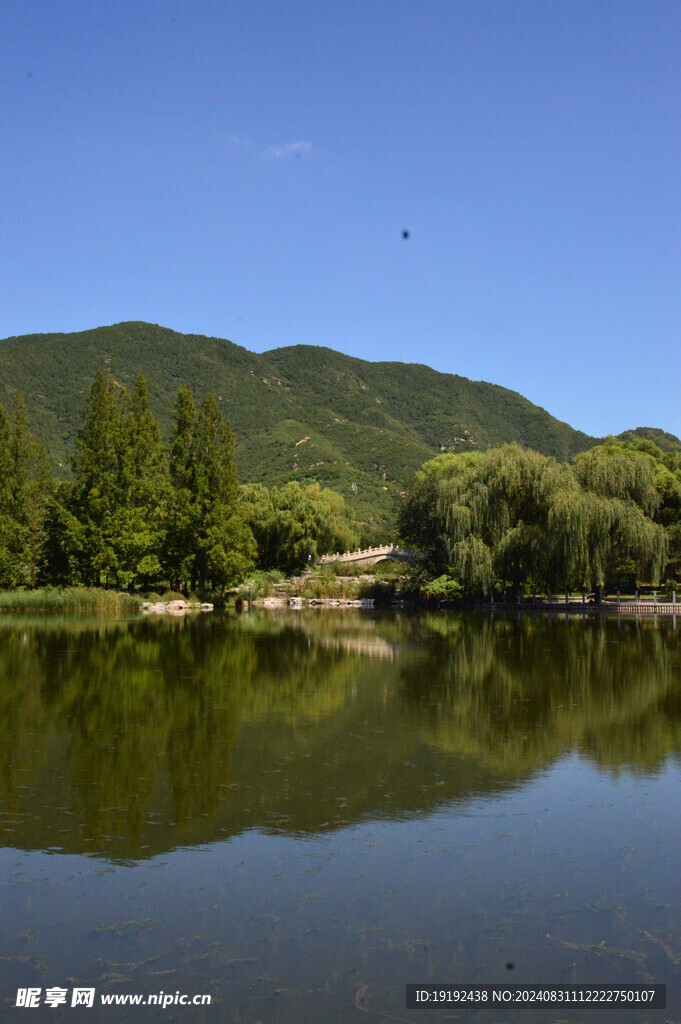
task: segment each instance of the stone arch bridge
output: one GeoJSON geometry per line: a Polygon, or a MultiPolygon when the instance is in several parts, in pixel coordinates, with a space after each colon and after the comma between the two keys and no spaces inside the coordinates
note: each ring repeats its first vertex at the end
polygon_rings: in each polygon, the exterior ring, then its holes
{"type": "Polygon", "coordinates": [[[319,564],[340,563],[349,563],[371,565],[384,560],[392,560],[407,563],[414,563],[420,560],[425,556],[421,553],[392,544],[388,544],[344,553],[328,554],[320,557],[319,564]]]}

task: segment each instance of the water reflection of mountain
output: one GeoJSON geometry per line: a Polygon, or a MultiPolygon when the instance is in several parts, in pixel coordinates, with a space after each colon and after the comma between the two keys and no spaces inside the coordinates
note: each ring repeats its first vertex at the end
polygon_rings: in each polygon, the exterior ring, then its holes
{"type": "Polygon", "coordinates": [[[52,848],[125,859],[149,856],[180,845],[208,843],[253,828],[307,834],[347,826],[368,818],[415,816],[447,804],[498,794],[574,748],[604,768],[651,770],[680,749],[679,642],[671,630],[592,622],[502,621],[452,615],[386,616],[344,612],[230,619],[207,617],[197,621],[75,624],[4,620],[0,635],[0,835],[5,844],[23,848],[52,848]]]}

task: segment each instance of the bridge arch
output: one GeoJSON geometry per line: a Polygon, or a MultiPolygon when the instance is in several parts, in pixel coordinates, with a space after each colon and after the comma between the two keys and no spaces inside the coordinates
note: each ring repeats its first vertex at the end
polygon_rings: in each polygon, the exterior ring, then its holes
{"type": "Polygon", "coordinates": [[[412,564],[424,557],[421,553],[393,544],[390,544],[347,552],[323,555],[319,560],[320,564],[345,563],[371,565],[382,561],[390,560],[412,564]]]}

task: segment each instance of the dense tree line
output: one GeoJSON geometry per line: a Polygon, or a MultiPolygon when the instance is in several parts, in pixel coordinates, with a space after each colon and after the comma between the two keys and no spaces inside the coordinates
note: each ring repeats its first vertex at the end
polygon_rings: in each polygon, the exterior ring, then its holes
{"type": "MultiPolygon", "coordinates": [[[[292,482],[272,489],[256,483],[239,486],[233,459],[234,436],[215,398],[208,394],[197,407],[190,388],[180,387],[173,405],[170,438],[166,446],[150,407],[146,381],[140,376],[131,390],[98,372],[82,411],[69,483],[53,480],[44,450],[31,438],[24,401],[18,394],[11,419],[0,407],[0,588],[82,584],[146,590],[165,585],[177,590],[223,590],[240,582],[255,567],[295,573],[325,553],[350,549],[362,543],[361,531],[339,494],[318,484],[292,482]]],[[[399,511],[398,528],[402,540],[428,554],[426,574],[439,596],[535,586],[539,589],[630,588],[639,583],[681,579],[681,451],[662,452],[652,441],[640,438],[624,441],[609,440],[565,463],[513,444],[480,452],[441,455],[425,463],[407,489],[399,511]]]]}
{"type": "Polygon", "coordinates": [[[260,484],[239,488],[233,458],[234,436],[213,395],[207,395],[197,408],[190,388],[182,387],[175,398],[170,442],[165,446],[151,409],[145,380],[140,375],[131,391],[100,371],[96,376],[81,416],[73,460],[73,480],[66,483],[53,481],[44,450],[31,437],[22,395],[15,400],[13,423],[0,407],[0,587],[79,584],[144,589],[165,584],[180,590],[224,589],[241,581],[255,565],[295,570],[325,551],[357,540],[358,535],[340,497],[315,485],[303,487],[296,483],[270,491],[260,484]]]}
{"type": "Polygon", "coordinates": [[[656,583],[662,578],[677,579],[681,568],[681,454],[663,452],[648,440],[609,441],[577,456],[570,465],[512,444],[482,452],[440,456],[425,463],[406,493],[398,518],[402,539],[428,553],[431,576],[468,594],[528,586],[552,590],[632,587],[642,581],[656,583]]]}

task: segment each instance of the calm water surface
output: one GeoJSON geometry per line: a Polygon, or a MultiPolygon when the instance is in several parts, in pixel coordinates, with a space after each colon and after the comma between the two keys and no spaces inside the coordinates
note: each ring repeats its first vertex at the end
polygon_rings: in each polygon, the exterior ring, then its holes
{"type": "Polygon", "coordinates": [[[100,993],[210,993],[210,1008],[38,1008],[34,1015],[109,1021],[331,1022],[408,1021],[681,1021],[681,632],[671,622],[589,621],[311,611],[172,621],[101,622],[7,617],[0,620],[0,1015],[18,1021],[26,1011],[13,1008],[17,987],[92,986],[100,993]],[[404,1010],[407,982],[666,982],[667,1010],[404,1010]]]}

